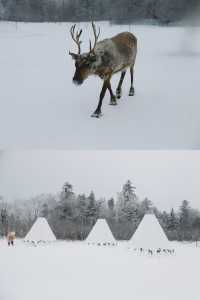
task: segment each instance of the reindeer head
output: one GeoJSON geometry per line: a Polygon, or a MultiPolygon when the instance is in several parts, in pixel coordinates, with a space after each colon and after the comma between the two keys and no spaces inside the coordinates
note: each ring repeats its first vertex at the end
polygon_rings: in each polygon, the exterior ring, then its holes
{"type": "Polygon", "coordinates": [[[76,24],[72,26],[70,30],[71,36],[74,42],[77,44],[78,48],[78,52],[77,54],[69,52],[69,53],[75,61],[75,68],[76,68],[73,80],[74,83],[79,85],[82,84],[85,79],[90,75],[94,73],[94,65],[96,61],[95,49],[97,41],[99,37],[100,33],[100,28],[97,35],[96,30],[96,28],[94,23],[92,21],[92,25],[94,36],[94,44],[93,48],[90,40],[90,48],[89,52],[81,54],[81,48],[80,46],[82,42],[80,41],[80,37],[82,33],[82,30],[78,31],[75,34],[75,30],[76,24]]]}

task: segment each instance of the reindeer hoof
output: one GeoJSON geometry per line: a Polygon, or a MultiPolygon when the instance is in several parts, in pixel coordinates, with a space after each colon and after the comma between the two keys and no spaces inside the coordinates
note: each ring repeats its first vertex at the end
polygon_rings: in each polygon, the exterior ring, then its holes
{"type": "Polygon", "coordinates": [[[120,99],[122,95],[121,90],[116,90],[116,95],[117,99],[120,99]]]}
{"type": "Polygon", "coordinates": [[[115,101],[110,101],[109,105],[117,105],[117,102],[115,101]]]}
{"type": "Polygon", "coordinates": [[[130,88],[129,95],[130,96],[134,96],[135,92],[134,88],[130,88]]]}
{"type": "Polygon", "coordinates": [[[96,118],[100,118],[102,115],[101,111],[100,113],[98,113],[95,112],[90,116],[96,118]]]}
{"type": "Polygon", "coordinates": [[[112,97],[110,100],[110,103],[108,104],[113,105],[117,105],[116,97],[112,97]]]}

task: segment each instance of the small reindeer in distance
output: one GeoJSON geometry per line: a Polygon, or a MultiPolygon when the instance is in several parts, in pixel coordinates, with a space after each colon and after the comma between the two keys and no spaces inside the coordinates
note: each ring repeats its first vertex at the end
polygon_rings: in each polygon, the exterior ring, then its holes
{"type": "Polygon", "coordinates": [[[90,48],[89,52],[81,54],[81,42],[80,37],[82,33],[82,30],[75,32],[76,24],[72,26],[70,31],[72,39],[78,47],[78,52],[77,54],[70,52],[69,53],[75,61],[75,68],[76,68],[73,80],[74,83],[79,85],[83,83],[86,78],[91,75],[96,75],[103,79],[103,86],[101,91],[99,100],[98,105],[95,111],[91,116],[97,118],[101,116],[101,110],[103,99],[108,88],[110,95],[110,105],[116,105],[117,103],[116,98],[121,98],[122,92],[122,85],[126,72],[127,68],[130,68],[131,82],[131,86],[129,92],[129,96],[134,96],[133,77],[133,68],[134,68],[137,51],[137,39],[132,33],[128,32],[124,32],[117,35],[111,38],[107,39],[97,42],[100,34],[100,28],[97,34],[95,23],[92,22],[92,26],[94,37],[94,43],[93,48],[90,40],[90,48]],[[113,75],[113,74],[121,72],[121,76],[116,92],[116,97],[112,90],[110,81],[113,75]]]}

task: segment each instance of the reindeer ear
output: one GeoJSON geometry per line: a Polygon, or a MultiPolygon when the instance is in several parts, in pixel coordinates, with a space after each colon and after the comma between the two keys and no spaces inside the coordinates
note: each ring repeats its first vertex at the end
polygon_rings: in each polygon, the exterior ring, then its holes
{"type": "Polygon", "coordinates": [[[77,60],[79,56],[80,55],[70,52],[69,51],[69,55],[73,58],[71,59],[77,60]]]}

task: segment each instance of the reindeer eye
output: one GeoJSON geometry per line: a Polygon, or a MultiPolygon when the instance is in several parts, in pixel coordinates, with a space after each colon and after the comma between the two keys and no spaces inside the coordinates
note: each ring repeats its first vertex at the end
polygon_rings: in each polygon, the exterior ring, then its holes
{"type": "Polygon", "coordinates": [[[86,61],[84,64],[85,66],[89,66],[90,65],[90,61],[86,61]]]}

